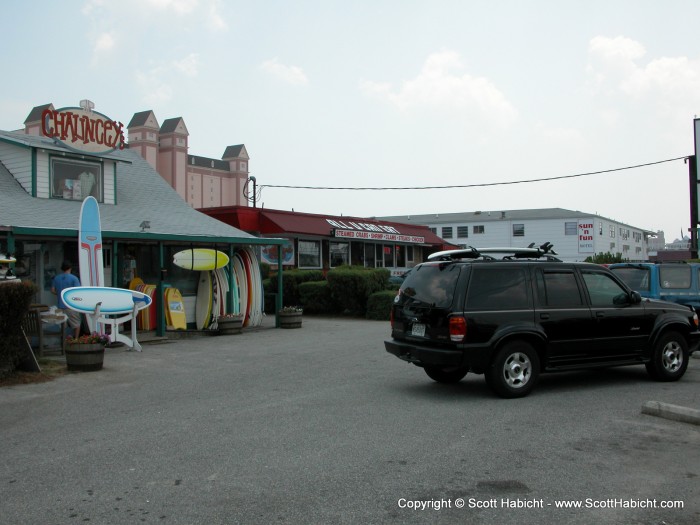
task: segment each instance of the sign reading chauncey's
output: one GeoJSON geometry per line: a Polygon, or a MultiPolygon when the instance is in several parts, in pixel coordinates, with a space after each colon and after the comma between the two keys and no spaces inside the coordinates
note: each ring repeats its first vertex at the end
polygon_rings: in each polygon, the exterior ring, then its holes
{"type": "Polygon", "coordinates": [[[58,140],[66,147],[80,152],[91,153],[107,153],[119,149],[124,149],[125,143],[122,123],[114,121],[101,113],[93,111],[94,103],[88,100],[82,100],[80,108],[70,107],[58,109],[47,109],[42,112],[41,131],[44,136],[58,140]]]}
{"type": "Polygon", "coordinates": [[[335,237],[359,239],[379,240],[388,241],[412,243],[424,243],[425,238],[420,236],[406,235],[401,234],[397,229],[392,226],[350,221],[345,222],[337,220],[325,219],[333,227],[332,234],[335,237]]]}

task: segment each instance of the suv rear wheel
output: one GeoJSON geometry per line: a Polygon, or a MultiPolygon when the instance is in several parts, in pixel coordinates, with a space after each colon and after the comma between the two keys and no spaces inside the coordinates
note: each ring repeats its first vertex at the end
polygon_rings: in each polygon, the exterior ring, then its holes
{"type": "Polygon", "coordinates": [[[646,363],[646,369],[650,376],[656,380],[661,381],[674,381],[680,379],[684,374],[688,365],[688,346],[683,336],[677,332],[669,332],[661,336],[657,342],[653,351],[650,362],[646,363]]]}
{"type": "Polygon", "coordinates": [[[431,366],[424,366],[424,369],[427,375],[436,382],[449,384],[456,383],[465,377],[469,370],[469,368],[447,368],[431,366]]]}
{"type": "Polygon", "coordinates": [[[486,370],[485,375],[487,383],[492,390],[500,396],[506,398],[514,398],[526,396],[534,387],[539,376],[540,366],[538,354],[530,344],[524,341],[512,341],[504,345],[496,355],[491,364],[486,370]]]}

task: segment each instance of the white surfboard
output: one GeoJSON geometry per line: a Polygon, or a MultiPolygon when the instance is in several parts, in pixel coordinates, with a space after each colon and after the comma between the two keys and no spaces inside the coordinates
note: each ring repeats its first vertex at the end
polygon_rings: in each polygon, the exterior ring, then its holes
{"type": "Polygon", "coordinates": [[[249,284],[253,290],[251,297],[251,303],[250,307],[251,311],[250,318],[251,316],[250,326],[258,326],[262,324],[263,312],[262,303],[263,295],[261,274],[258,260],[254,250],[247,246],[244,251],[248,258],[249,264],[248,268],[250,273],[249,284]]]}
{"type": "Polygon", "coordinates": [[[132,312],[135,305],[138,311],[151,305],[151,297],[139,291],[119,288],[81,286],[64,289],[60,294],[67,307],[82,313],[92,314],[100,303],[100,313],[104,315],[120,314],[132,312]]]}
{"type": "Polygon", "coordinates": [[[236,253],[234,256],[233,263],[234,271],[236,275],[236,279],[239,289],[239,312],[237,312],[243,316],[243,326],[248,326],[249,319],[248,304],[248,291],[246,274],[244,265],[240,254],[236,253]]]}
{"type": "Polygon", "coordinates": [[[195,313],[196,326],[198,330],[202,330],[208,327],[211,319],[213,291],[211,275],[209,271],[202,271],[200,274],[197,291],[195,313]]]}
{"type": "Polygon", "coordinates": [[[229,262],[229,257],[224,253],[220,251],[212,249],[197,248],[184,250],[173,255],[173,263],[177,266],[187,270],[200,271],[214,270],[226,266],[229,262]]]}

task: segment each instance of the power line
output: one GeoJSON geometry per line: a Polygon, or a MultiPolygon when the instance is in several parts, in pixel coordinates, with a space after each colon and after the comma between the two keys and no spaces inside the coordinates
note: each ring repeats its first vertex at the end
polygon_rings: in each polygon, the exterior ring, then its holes
{"type": "Polygon", "coordinates": [[[674,158],[642,164],[624,167],[584,173],[543,178],[511,181],[458,185],[436,186],[404,187],[339,187],[317,186],[285,185],[270,185],[272,184],[259,185],[259,189],[268,188],[302,189],[313,190],[344,190],[359,191],[372,190],[376,191],[399,190],[416,190],[469,188],[521,184],[548,181],[582,177],[602,174],[640,168],[665,163],[688,159],[688,156],[674,158]]]}

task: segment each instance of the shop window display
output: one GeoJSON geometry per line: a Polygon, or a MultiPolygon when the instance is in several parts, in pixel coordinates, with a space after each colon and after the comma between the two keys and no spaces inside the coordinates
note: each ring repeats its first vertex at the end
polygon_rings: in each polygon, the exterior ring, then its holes
{"type": "Polygon", "coordinates": [[[89,196],[95,197],[98,201],[102,202],[102,167],[101,163],[83,161],[74,159],[53,158],[51,162],[51,197],[68,200],[83,200],[89,196]]]}

